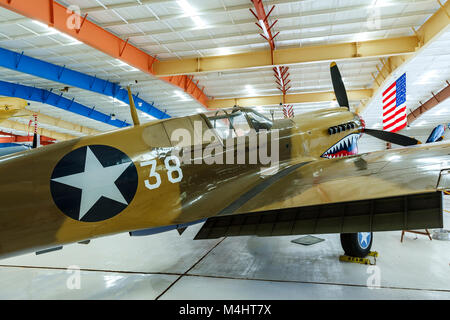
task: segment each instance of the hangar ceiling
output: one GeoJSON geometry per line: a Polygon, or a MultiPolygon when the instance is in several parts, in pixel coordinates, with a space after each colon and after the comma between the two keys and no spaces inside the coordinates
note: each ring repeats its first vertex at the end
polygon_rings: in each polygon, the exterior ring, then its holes
{"type": "MultiPolygon", "coordinates": [[[[249,9],[255,9],[255,5],[249,0],[180,0],[176,1],[154,0],[69,0],[57,2],[65,7],[80,8],[80,16],[123,40],[125,50],[127,43],[158,60],[153,66],[154,74],[145,72],[80,41],[41,22],[0,7],[0,47],[95,77],[117,83],[122,87],[132,83],[133,93],[173,117],[201,112],[209,108],[249,103],[268,116],[273,109],[275,117],[282,117],[280,105],[282,96],[276,85],[271,63],[260,63],[270,51],[270,44],[260,34],[267,33],[249,9]],[[193,82],[209,99],[209,103],[203,104],[179,88],[158,78],[179,73],[190,76],[193,82]],[[259,99],[245,100],[250,97],[259,99]]],[[[289,67],[290,88],[285,100],[293,106],[296,115],[313,110],[337,105],[332,94],[332,86],[329,74],[329,64],[335,55],[350,95],[350,104],[353,110],[360,110],[369,127],[381,127],[381,104],[379,88],[406,72],[408,76],[408,109],[413,110],[445,87],[450,74],[449,57],[450,32],[448,25],[449,4],[432,0],[332,0],[328,1],[298,0],[262,1],[266,12],[270,12],[267,25],[273,25],[275,49],[274,59],[289,67]],[[392,57],[403,60],[399,68],[390,74],[383,69],[392,57]],[[425,29],[440,31],[431,41],[422,30],[427,23],[432,26],[425,29]],[[424,43],[422,49],[415,51],[421,39],[424,43]],[[430,18],[440,14],[437,22],[430,18]]],[[[128,108],[122,101],[97,93],[64,84],[6,68],[0,67],[0,80],[51,91],[107,115],[114,114],[118,120],[132,123],[128,108]]],[[[29,109],[50,117],[100,131],[112,130],[116,127],[47,104],[31,101],[29,109]]],[[[411,125],[412,134],[425,134],[438,123],[449,121],[450,112],[448,100],[426,113],[411,125]]],[[[51,124],[39,123],[42,128],[74,136],[81,136],[87,133],[58,126],[58,121],[51,124]]],[[[142,121],[155,120],[151,115],[140,112],[142,121]]],[[[27,125],[29,119],[11,119],[27,125]]],[[[372,147],[378,143],[368,139],[372,147]]],[[[17,127],[14,132],[24,134],[17,127]]],[[[13,130],[3,126],[2,131],[13,130]]],[[[7,1],[0,1],[4,7],[7,1]]]]}

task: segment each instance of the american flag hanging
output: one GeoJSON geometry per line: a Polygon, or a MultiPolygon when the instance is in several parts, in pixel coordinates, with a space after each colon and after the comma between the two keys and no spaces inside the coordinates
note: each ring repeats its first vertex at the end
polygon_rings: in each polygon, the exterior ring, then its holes
{"type": "Polygon", "coordinates": [[[383,92],[382,96],[383,104],[383,131],[396,132],[406,127],[407,125],[406,102],[406,73],[399,78],[383,92]]]}
{"type": "Polygon", "coordinates": [[[284,118],[292,118],[294,117],[294,113],[293,106],[291,105],[283,105],[283,110],[284,118]]]}

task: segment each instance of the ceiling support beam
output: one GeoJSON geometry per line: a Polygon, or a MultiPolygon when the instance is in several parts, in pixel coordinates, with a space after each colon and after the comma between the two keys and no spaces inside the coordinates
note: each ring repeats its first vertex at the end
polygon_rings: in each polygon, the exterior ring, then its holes
{"type": "MultiPolygon", "coordinates": [[[[8,135],[8,137],[0,137],[0,143],[18,143],[29,142],[33,142],[33,136],[23,136],[0,132],[0,135],[8,135]]],[[[55,139],[43,136],[40,136],[40,143],[41,145],[45,145],[52,144],[56,142],[55,139]]]]}
{"type": "Polygon", "coordinates": [[[268,42],[272,51],[275,50],[275,44],[274,39],[279,33],[279,32],[274,35],[272,33],[272,29],[274,25],[279,21],[275,20],[272,25],[269,25],[268,19],[273,10],[275,7],[273,5],[268,14],[266,14],[262,0],[251,0],[254,6],[255,10],[249,9],[252,14],[253,14],[258,21],[258,22],[254,23],[263,31],[260,35],[268,42]]]}
{"type": "Polygon", "coordinates": [[[130,126],[127,122],[119,120],[112,120],[111,116],[95,110],[95,107],[91,108],[85,106],[74,101],[74,99],[68,99],[62,96],[62,93],[58,95],[46,90],[2,81],[0,81],[0,95],[19,98],[30,101],[34,101],[50,105],[76,114],[120,128],[130,126]]]}
{"type": "Polygon", "coordinates": [[[435,94],[432,93],[432,98],[429,99],[429,100],[422,104],[416,109],[410,113],[407,117],[407,121],[409,125],[411,124],[426,112],[437,106],[448,98],[450,97],[450,83],[448,82],[447,81],[447,86],[442,90],[439,93],[435,94]]]}
{"type": "MultiPolygon", "coordinates": [[[[262,0],[251,0],[255,8],[255,13],[251,8],[250,11],[259,22],[254,23],[264,32],[259,34],[267,41],[270,47],[271,53],[271,64],[275,63],[274,62],[274,51],[276,47],[275,41],[274,41],[280,32],[277,32],[274,36],[272,33],[272,29],[279,20],[276,20],[270,25],[268,20],[271,14],[275,7],[274,4],[267,14],[266,12],[262,0]]],[[[289,76],[289,67],[285,66],[277,66],[273,68],[275,80],[277,87],[282,94],[282,98],[280,103],[280,107],[282,107],[283,111],[285,117],[294,117],[293,105],[286,105],[286,96],[288,91],[292,87],[288,85],[292,80],[288,80],[289,76]]]]}
{"type": "Polygon", "coordinates": [[[181,75],[177,76],[172,76],[159,78],[173,85],[178,87],[191,96],[199,102],[204,106],[207,106],[208,99],[204,92],[204,86],[201,90],[198,86],[198,81],[194,82],[193,76],[181,75]]]}
{"type": "MultiPolygon", "coordinates": [[[[429,44],[443,32],[450,25],[450,1],[447,1],[443,6],[441,3],[441,8],[437,11],[417,30],[413,29],[413,30],[418,41],[418,46],[417,50],[423,48],[429,44]]],[[[414,56],[411,56],[391,57],[386,61],[382,61],[383,66],[376,77],[374,76],[374,82],[373,86],[374,88],[372,98],[361,104],[356,111],[360,115],[370,103],[377,97],[379,93],[387,84],[396,69],[402,66],[414,56]]]]}
{"type": "Polygon", "coordinates": [[[49,125],[60,128],[76,132],[79,132],[86,135],[93,135],[101,133],[100,131],[84,126],[80,125],[60,119],[49,116],[42,113],[36,112],[29,110],[25,110],[26,114],[32,115],[36,115],[39,123],[43,123],[49,125]]]}
{"type": "Polygon", "coordinates": [[[348,59],[354,59],[386,56],[408,54],[414,53],[419,44],[419,39],[415,36],[406,36],[408,37],[392,38],[379,40],[315,46],[297,48],[281,49],[277,49],[273,51],[273,64],[270,50],[244,53],[224,56],[195,58],[177,60],[157,61],[154,65],[154,70],[157,76],[164,76],[186,74],[194,74],[204,72],[214,72],[243,69],[270,67],[278,65],[286,65],[325,61],[348,59]]]}
{"type": "MultiPolygon", "coordinates": [[[[37,130],[39,135],[48,137],[57,140],[63,141],[73,139],[78,137],[76,137],[71,135],[58,132],[42,128],[38,128],[37,130]]],[[[28,132],[29,129],[28,126],[22,123],[14,121],[9,120],[5,120],[0,122],[0,127],[24,132],[28,132]]]]}
{"type": "MultiPolygon", "coordinates": [[[[126,89],[120,87],[118,84],[69,69],[64,66],[60,66],[27,56],[23,52],[20,54],[0,47],[0,66],[16,71],[28,74],[52,81],[61,83],[89,91],[112,97],[129,104],[128,93],[126,89]]],[[[158,119],[170,118],[170,116],[158,109],[152,104],[145,101],[134,94],[134,99],[138,109],[158,119]]]]}
{"type": "MultiPolygon", "coordinates": [[[[278,105],[283,102],[283,96],[279,95],[274,96],[269,96],[251,97],[243,98],[225,99],[209,100],[208,107],[212,109],[232,107],[236,105],[243,107],[278,105]]],[[[314,93],[289,94],[285,96],[285,103],[288,104],[311,103],[318,102],[335,101],[336,99],[334,92],[318,92],[314,93]]],[[[349,90],[348,92],[349,100],[360,100],[369,99],[372,94],[372,89],[364,89],[362,90],[349,90]]]]}
{"type": "Polygon", "coordinates": [[[134,46],[127,40],[122,39],[87,19],[87,15],[83,16],[70,10],[57,2],[53,0],[35,0],[31,1],[27,0],[0,0],[0,6],[32,19],[39,21],[84,43],[108,55],[142,71],[149,74],[154,75],[152,67],[157,59],[134,46]]]}

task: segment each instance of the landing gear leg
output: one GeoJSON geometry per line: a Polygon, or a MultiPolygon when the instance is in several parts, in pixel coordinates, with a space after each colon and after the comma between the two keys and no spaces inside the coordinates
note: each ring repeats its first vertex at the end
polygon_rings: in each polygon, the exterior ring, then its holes
{"type": "Polygon", "coordinates": [[[346,233],[340,235],[342,247],[346,256],[363,258],[367,256],[370,252],[371,246],[372,246],[373,234],[372,232],[361,232],[357,233],[346,233]]]}

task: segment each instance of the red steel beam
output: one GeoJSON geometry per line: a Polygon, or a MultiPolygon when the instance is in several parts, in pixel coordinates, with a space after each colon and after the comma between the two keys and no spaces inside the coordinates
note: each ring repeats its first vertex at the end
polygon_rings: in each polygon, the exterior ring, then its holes
{"type": "Polygon", "coordinates": [[[0,136],[5,136],[3,135],[12,136],[17,136],[12,133],[1,131],[0,132],[0,136]]]}
{"type": "MultiPolygon", "coordinates": [[[[272,6],[272,7],[267,14],[266,14],[262,0],[249,0],[253,3],[255,10],[250,9],[250,11],[255,17],[258,21],[257,26],[262,30],[264,34],[260,34],[263,38],[267,40],[270,46],[272,55],[272,63],[273,61],[273,52],[275,49],[275,43],[274,39],[278,36],[279,32],[274,35],[272,33],[272,29],[278,20],[275,20],[270,26],[268,20],[275,7],[276,6],[272,6]]],[[[275,81],[278,86],[278,88],[282,94],[283,100],[283,105],[285,103],[287,91],[292,87],[287,87],[291,80],[288,80],[289,75],[290,74],[286,72],[290,69],[284,66],[273,67],[274,75],[276,80],[275,81]]],[[[293,107],[284,105],[284,109],[293,107]]]]}
{"type": "Polygon", "coordinates": [[[269,17],[275,7],[274,5],[270,10],[268,14],[266,14],[262,0],[251,0],[254,6],[255,10],[249,9],[258,21],[257,25],[263,30],[263,34],[260,35],[268,41],[272,51],[275,49],[275,45],[274,38],[277,36],[273,36],[271,30],[275,24],[276,24],[277,20],[271,25],[269,25],[268,20],[269,17]],[[264,32],[264,28],[265,30],[267,32],[264,32]],[[260,25],[263,24],[264,26],[260,25]]]}
{"type": "MultiPolygon", "coordinates": [[[[134,46],[127,41],[125,41],[94,23],[74,12],[53,0],[0,0],[0,6],[29,18],[39,21],[84,43],[112,57],[120,60],[148,74],[155,75],[153,68],[153,64],[157,59],[134,46]]],[[[197,100],[202,104],[206,106],[207,97],[201,89],[193,90],[196,94],[193,98],[197,100]]],[[[171,84],[174,84],[166,78],[159,78],[171,84]]]]}
{"type": "Polygon", "coordinates": [[[445,100],[450,97],[450,84],[447,80],[447,87],[442,90],[439,93],[435,94],[432,93],[433,97],[431,98],[409,114],[407,118],[408,125],[412,123],[416,120],[422,115],[426,112],[435,107],[441,103],[445,100]]]}

